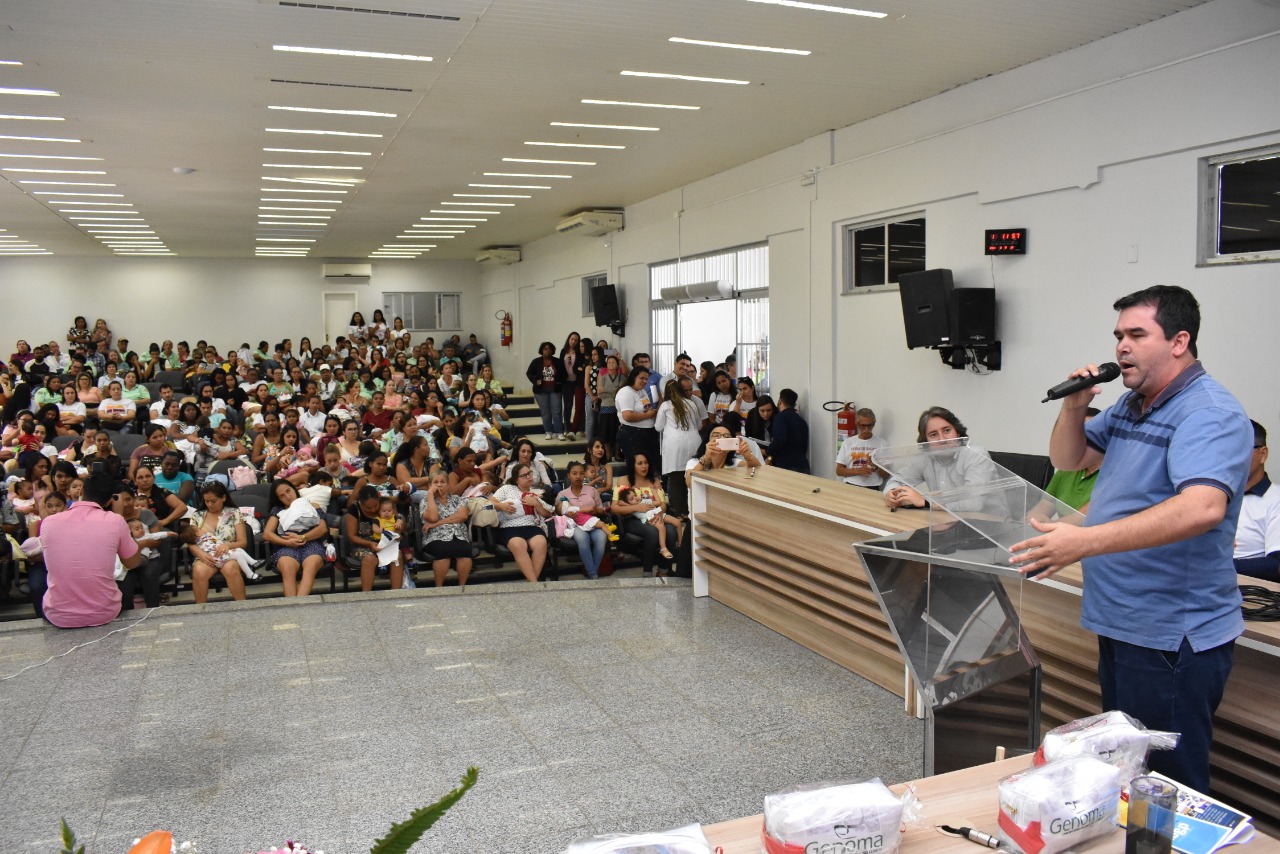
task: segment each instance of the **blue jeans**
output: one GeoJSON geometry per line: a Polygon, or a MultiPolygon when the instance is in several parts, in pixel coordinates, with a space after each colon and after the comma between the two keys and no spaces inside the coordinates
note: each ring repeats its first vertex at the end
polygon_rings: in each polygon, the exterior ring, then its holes
{"type": "Polygon", "coordinates": [[[608,547],[608,536],[601,523],[588,530],[577,528],[573,533],[572,537],[578,549],[586,574],[590,578],[596,578],[600,564],[608,547]]]}
{"type": "Polygon", "coordinates": [[[1212,739],[1212,716],[1222,698],[1226,682],[1232,667],[1234,642],[1196,653],[1185,638],[1177,653],[1147,648],[1099,636],[1099,674],[1103,710],[1118,709],[1138,719],[1148,729],[1182,733],[1177,748],[1171,751],[1152,750],[1148,760],[1150,768],[1202,792],[1209,792],[1209,752],[1212,739]]]}
{"type": "Polygon", "coordinates": [[[558,392],[535,391],[534,395],[539,409],[544,433],[551,433],[560,434],[564,432],[564,426],[562,418],[562,395],[558,392]]]}

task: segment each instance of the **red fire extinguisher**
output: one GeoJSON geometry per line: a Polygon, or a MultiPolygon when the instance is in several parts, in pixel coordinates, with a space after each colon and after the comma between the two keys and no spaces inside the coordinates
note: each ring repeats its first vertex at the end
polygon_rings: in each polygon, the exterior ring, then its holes
{"type": "Polygon", "coordinates": [[[826,411],[837,411],[836,447],[838,450],[846,438],[857,433],[856,420],[856,406],[854,402],[843,403],[836,401],[830,401],[823,405],[826,411]]]}
{"type": "Polygon", "coordinates": [[[501,346],[506,347],[511,346],[513,339],[513,321],[510,313],[504,311],[497,314],[500,319],[501,346]]]}

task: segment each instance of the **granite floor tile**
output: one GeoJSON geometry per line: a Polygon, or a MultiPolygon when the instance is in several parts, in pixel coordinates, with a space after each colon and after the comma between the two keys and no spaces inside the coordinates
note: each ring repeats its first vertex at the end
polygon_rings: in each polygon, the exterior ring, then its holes
{"type": "MultiPolygon", "coordinates": [[[[0,713],[10,737],[0,745],[0,852],[52,850],[59,815],[67,814],[94,852],[124,850],[132,839],[163,823],[207,851],[248,852],[298,838],[331,854],[360,854],[394,822],[453,787],[469,764],[481,767],[481,785],[414,849],[425,853],[560,851],[571,841],[598,832],[649,831],[758,812],[764,793],[793,781],[872,772],[891,782],[918,774],[921,725],[903,715],[900,700],[716,603],[690,598],[688,587],[649,584],[639,586],[486,585],[486,592],[448,596],[315,597],[304,606],[179,608],[0,684],[0,713]]],[[[102,634],[37,628],[0,634],[0,676],[102,634]]]]}

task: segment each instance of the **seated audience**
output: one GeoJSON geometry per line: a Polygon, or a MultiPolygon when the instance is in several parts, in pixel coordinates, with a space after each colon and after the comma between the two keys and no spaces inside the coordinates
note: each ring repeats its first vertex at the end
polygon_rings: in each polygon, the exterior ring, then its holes
{"type": "Polygon", "coordinates": [[[886,441],[873,435],[876,419],[875,413],[869,408],[861,408],[855,412],[855,422],[856,432],[843,441],[836,457],[836,475],[846,483],[878,491],[883,483],[887,473],[872,462],[871,456],[873,452],[888,445],[886,441]]]}
{"type": "Polygon", "coordinates": [[[1266,429],[1253,420],[1254,438],[1252,456],[1235,539],[1234,560],[1237,572],[1242,575],[1280,582],[1280,488],[1275,487],[1266,475],[1265,466],[1268,454],[1266,429]]]}

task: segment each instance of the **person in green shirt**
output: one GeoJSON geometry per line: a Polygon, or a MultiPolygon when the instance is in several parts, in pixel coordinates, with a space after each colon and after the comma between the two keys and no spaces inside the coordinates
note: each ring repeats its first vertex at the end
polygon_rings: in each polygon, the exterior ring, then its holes
{"type": "Polygon", "coordinates": [[[41,388],[37,389],[33,397],[34,408],[38,409],[43,406],[51,403],[56,405],[63,402],[61,376],[56,374],[49,374],[45,376],[44,383],[41,388]]]}

